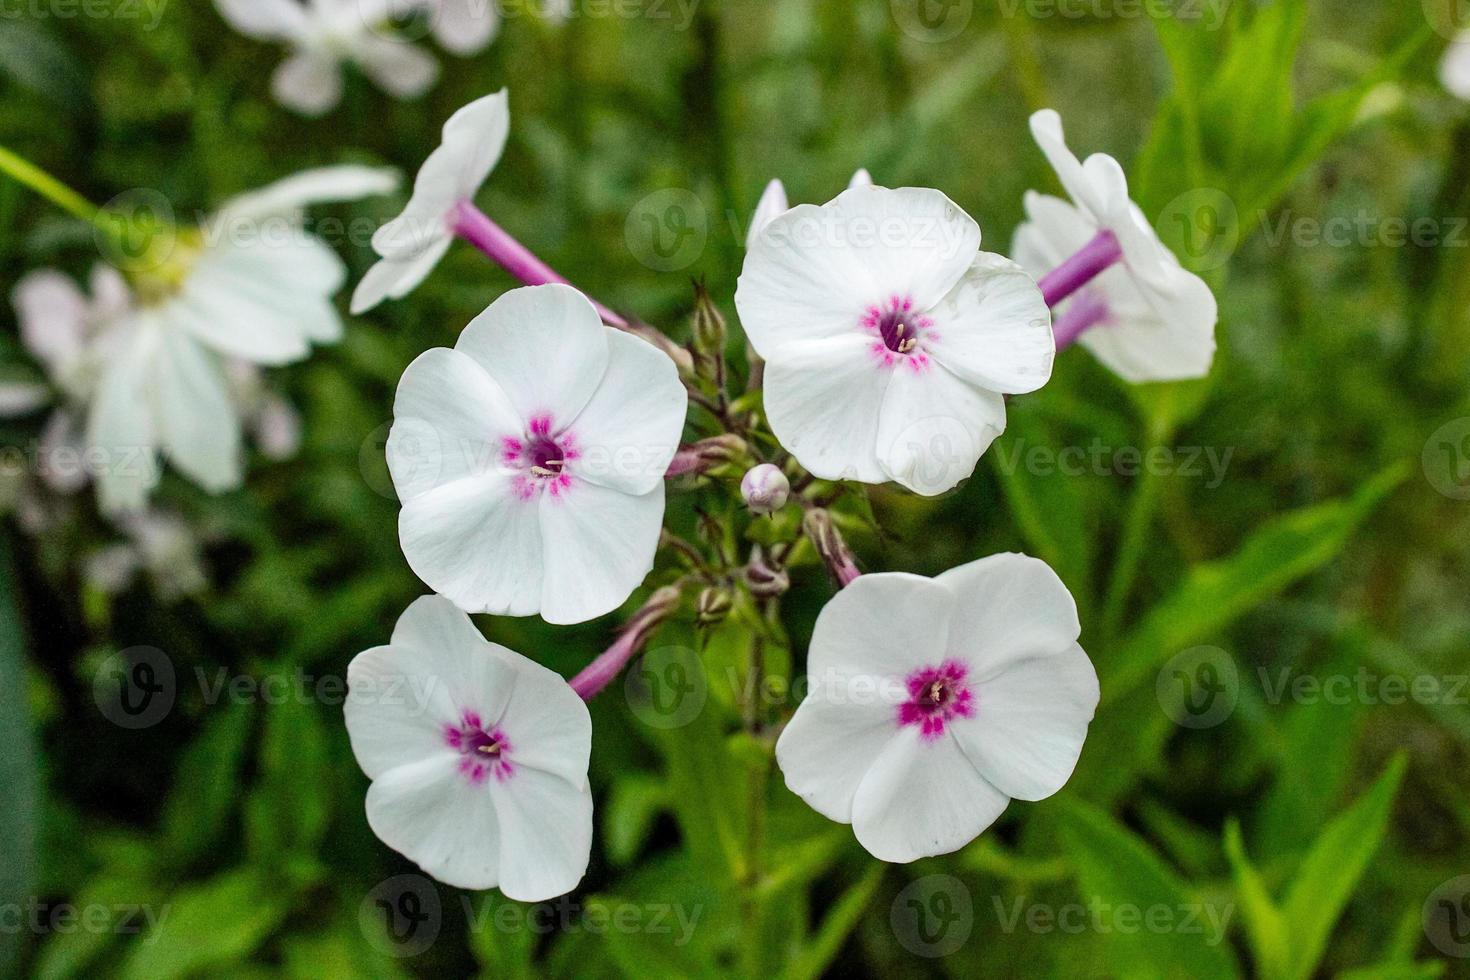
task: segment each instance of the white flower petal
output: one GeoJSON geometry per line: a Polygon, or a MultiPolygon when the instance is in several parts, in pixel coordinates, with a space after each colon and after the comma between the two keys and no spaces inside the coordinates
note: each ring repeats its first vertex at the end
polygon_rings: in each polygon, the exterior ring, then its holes
{"type": "MultiPolygon", "coordinates": [[[[406,261],[438,247],[452,234],[447,224],[449,213],[458,202],[472,200],[502,155],[509,133],[508,96],[505,89],[466,105],[455,113],[444,125],[441,145],[429,155],[416,177],[413,193],[402,215],[380,228],[373,238],[373,247],[380,255],[406,261]]],[[[429,271],[415,265],[420,281],[429,271]]]]}
{"type": "Polygon", "coordinates": [[[450,248],[453,240],[446,229],[443,234],[422,251],[410,254],[407,258],[388,257],[382,259],[369,269],[354,292],[350,308],[353,315],[361,315],[373,309],[385,300],[402,298],[423,282],[450,248]]]}
{"type": "Polygon", "coordinates": [[[933,741],[922,741],[917,728],[909,725],[892,738],[872,764],[857,790],[852,809],[852,824],[858,840],[872,855],[884,861],[903,863],[956,851],[976,838],[999,817],[1010,801],[1001,791],[980,776],[953,738],[946,736],[933,741]]]}
{"type": "MultiPolygon", "coordinates": [[[[366,775],[373,780],[397,768],[436,756],[454,754],[446,740],[446,726],[460,722],[458,707],[450,696],[452,678],[457,680],[460,672],[451,658],[466,655],[463,648],[418,651],[397,644],[370,649],[357,655],[348,666],[348,696],[344,705],[345,722],[355,758],[366,775]],[[441,670],[454,671],[446,676],[441,670]]],[[[500,665],[509,690],[512,671],[500,665]]]]}
{"type": "Polygon", "coordinates": [[[1034,279],[1019,265],[1003,257],[981,252],[972,267],[931,314],[938,326],[935,337],[924,337],[924,347],[935,360],[962,378],[989,391],[1010,394],[1030,393],[1042,387],[1050,378],[1055,351],[1049,308],[1034,279]]]}
{"type": "Polygon", "coordinates": [[[585,408],[609,367],[609,328],[605,328],[590,301],[571,286],[556,284],[516,288],[502,295],[465,328],[454,348],[475,359],[500,385],[523,420],[551,416],[553,432],[564,429],[585,408]]]}
{"type": "Polygon", "coordinates": [[[241,485],[241,424],[220,363],[175,323],[165,323],[160,340],[154,378],[158,410],[158,430],[162,451],[178,469],[208,492],[216,493],[241,485]]]}
{"type": "Polygon", "coordinates": [[[1176,266],[1167,289],[1156,289],[1134,280],[1126,269],[1111,269],[1096,281],[1112,313],[1109,319],[1083,332],[1077,342],[1126,381],[1137,383],[1183,380],[1208,375],[1216,349],[1215,328],[1219,313],[1213,293],[1201,278],[1176,266]]]}
{"type": "Polygon", "coordinates": [[[272,78],[272,92],[280,104],[307,117],[320,117],[338,106],[342,96],[343,82],[340,64],[332,57],[322,52],[302,51],[290,55],[277,68],[272,78]]]}
{"type": "Polygon", "coordinates": [[[499,721],[513,743],[512,759],[519,772],[530,769],[557,777],[576,789],[586,788],[592,736],[592,723],[586,704],[560,675],[535,662],[491,644],[512,661],[516,670],[515,687],[499,721]]]}
{"type": "Polygon", "coordinates": [[[773,433],[810,473],[824,479],[848,479],[877,484],[889,479],[877,456],[878,436],[884,397],[894,372],[873,355],[873,339],[851,330],[828,339],[783,346],[778,357],[768,361],[765,373],[765,408],[773,433]]]}
{"type": "Polygon", "coordinates": [[[1022,199],[1027,218],[1017,229],[1011,251],[1012,259],[1037,281],[1058,267],[1087,244],[1097,233],[1097,226],[1071,203],[1053,196],[1027,191],[1022,199]]]}
{"type": "Polygon", "coordinates": [[[306,170],[257,190],[238,196],[220,208],[219,217],[230,220],[256,220],[279,216],[294,216],[309,205],[353,201],[394,192],[401,184],[401,175],[394,168],[377,168],[354,165],[343,165],[306,170]]]}
{"type": "Polygon", "coordinates": [[[661,483],[680,442],[689,400],[672,359],[646,342],[623,332],[606,331],[610,359],[601,382],[572,425],[579,458],[567,467],[574,476],[634,495],[643,495],[661,483]]]}
{"type": "Polygon", "coordinates": [[[259,40],[298,40],[306,33],[307,18],[305,8],[296,0],[215,0],[215,5],[222,17],[237,31],[246,36],[259,40]]]}
{"type": "Polygon", "coordinates": [[[12,290],[12,303],[15,308],[22,341],[28,351],[54,375],[65,370],[81,353],[86,336],[88,305],[86,297],[70,278],[57,271],[47,269],[27,273],[12,290]]]}
{"type": "Polygon", "coordinates": [[[39,476],[48,488],[57,493],[67,495],[80,491],[89,481],[90,475],[85,455],[86,447],[82,422],[67,409],[57,409],[51,415],[42,431],[40,442],[43,457],[52,462],[40,468],[39,476]]]}
{"type": "Polygon", "coordinates": [[[385,772],[373,781],[366,796],[366,814],[371,829],[383,842],[406,857],[436,879],[454,887],[477,890],[495,887],[499,882],[502,845],[502,835],[492,787],[474,785],[458,771],[459,757],[451,751],[385,772]]]}
{"type": "Polygon", "coordinates": [[[747,337],[765,359],[773,361],[785,346],[808,340],[833,338],[853,331],[868,308],[896,297],[911,297],[916,308],[924,312],[942,299],[972,264],[980,243],[979,225],[939,191],[921,188],[891,189],[859,185],[820,207],[801,205],[772,220],[751,244],[737,288],[736,303],[747,337]]]}
{"type": "Polygon", "coordinates": [[[44,384],[33,382],[0,382],[0,418],[16,418],[30,415],[49,404],[52,398],[52,389],[44,384]]]}
{"type": "Polygon", "coordinates": [[[156,450],[158,434],[150,385],[152,369],[151,359],[159,342],[158,327],[151,314],[141,314],[129,332],[129,343],[121,344],[118,353],[106,363],[88,415],[86,442],[104,455],[97,477],[99,505],[104,514],[141,509],[159,478],[156,450]]]}
{"type": "Polygon", "coordinates": [[[526,902],[546,901],[572,891],[583,878],[589,864],[592,835],[593,802],[590,788],[574,786],[557,776],[529,768],[517,770],[513,776],[490,793],[500,824],[499,888],[510,899],[526,902]]]}
{"type": "Polygon", "coordinates": [[[849,188],[864,187],[869,187],[874,185],[874,180],[870,172],[865,168],[860,168],[855,172],[850,180],[849,188]]]}
{"type": "Polygon", "coordinates": [[[633,496],[586,481],[575,481],[563,493],[544,493],[539,504],[545,572],[539,613],[547,622],[562,625],[584,622],[612,611],[624,603],[652,570],[663,518],[665,501],[662,480],[645,495],[633,496]]]}
{"type": "MultiPolygon", "coordinates": [[[[332,343],[341,339],[344,328],[332,299],[346,281],[346,269],[336,252],[298,228],[220,242],[207,253],[208,261],[203,263],[213,288],[234,291],[256,306],[269,309],[275,323],[262,325],[264,334],[272,330],[297,334],[314,343],[332,343]]],[[[284,345],[295,350],[297,345],[283,341],[284,345]]]]}
{"type": "Polygon", "coordinates": [[[1032,114],[1029,124],[1033,135],[1072,201],[1099,225],[1105,224],[1109,215],[1114,213],[1117,202],[1110,200],[1066,144],[1062,122],[1058,113],[1050,109],[1045,109],[1032,114]]]}
{"type": "Polygon", "coordinates": [[[307,356],[311,348],[299,318],[300,308],[293,293],[285,292],[237,267],[224,253],[218,255],[206,253],[198,259],[178,294],[163,307],[173,327],[189,331],[203,343],[221,353],[255,363],[273,365],[291,363],[307,356]]]}
{"type": "Polygon", "coordinates": [[[542,604],[543,554],[536,499],[520,499],[512,475],[505,472],[489,472],[449,483],[405,501],[399,519],[399,540],[407,562],[422,581],[466,611],[518,616],[534,614],[542,604]]]}
{"type": "Polygon", "coordinates": [[[930,579],[905,573],[863,574],[832,597],[818,616],[810,646],[807,671],[814,686],[822,684],[826,678],[859,675],[902,678],[914,670],[942,662],[948,646],[955,601],[954,593],[930,579]]]}
{"type": "Polygon", "coordinates": [[[458,350],[435,348],[425,352],[409,365],[399,382],[394,407],[394,422],[386,447],[388,465],[400,500],[410,500],[426,491],[470,476],[506,474],[502,463],[503,439],[521,437],[524,428],[502,389],[474,360],[458,350]]]}
{"type": "Polygon", "coordinates": [[[783,183],[778,179],[773,179],[768,183],[759,200],[752,218],[746,241],[746,246],[748,250],[754,247],[755,242],[761,233],[772,220],[788,211],[790,207],[788,198],[783,183]]]}
{"type": "Polygon", "coordinates": [[[844,684],[842,679],[831,677],[814,681],[813,692],[801,704],[781,734],[776,745],[776,757],[788,788],[829,819],[851,824],[853,799],[872,762],[881,754],[888,741],[898,734],[894,706],[878,696],[881,679],[867,676],[861,686],[844,684]]]}
{"type": "Polygon", "coordinates": [[[499,29],[500,17],[498,4],[485,0],[439,0],[432,16],[434,37],[442,47],[453,54],[467,57],[484,49],[494,38],[499,29]]]}
{"type": "Polygon", "coordinates": [[[1463,100],[1470,100],[1470,33],[1462,35],[1448,46],[1439,67],[1439,77],[1445,88],[1453,95],[1463,100]]]}
{"type": "Polygon", "coordinates": [[[1010,797],[1031,801],[1047,798],[1062,789],[1074,770],[1100,697],[1097,674],[1085,652],[1075,643],[1062,652],[1033,656],[1010,662],[1002,672],[974,685],[977,708],[973,718],[953,720],[950,730],[978,771],[991,783],[1010,797]]]}
{"type": "Polygon", "coordinates": [[[429,54],[407,42],[369,32],[359,37],[354,47],[354,59],[368,76],[381,88],[396,99],[409,100],[419,98],[434,85],[439,76],[439,63],[429,54]]]}
{"type": "Polygon", "coordinates": [[[918,370],[903,362],[895,368],[883,402],[876,442],[878,456],[887,476],[915,493],[931,497],[948,491],[972,474],[979,459],[1004,430],[1006,421],[1004,397],[954,375],[942,364],[931,362],[918,370]]]}
{"type": "Polygon", "coordinates": [[[945,572],[933,580],[955,595],[954,618],[949,635],[949,654],[970,664],[973,681],[985,681],[997,675],[1018,658],[1043,654],[1054,654],[1070,648],[1077,640],[1081,629],[1074,600],[1066,587],[1046,563],[1022,554],[1007,553],[989,556],[945,572]]]}

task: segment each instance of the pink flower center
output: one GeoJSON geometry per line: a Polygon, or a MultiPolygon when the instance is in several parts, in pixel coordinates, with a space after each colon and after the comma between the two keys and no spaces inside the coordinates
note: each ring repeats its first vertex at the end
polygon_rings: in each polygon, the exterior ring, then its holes
{"type": "Polygon", "coordinates": [[[500,728],[484,726],[477,712],[467,710],[463,713],[460,725],[447,725],[444,730],[444,737],[447,744],[461,755],[459,770],[472,785],[481,785],[492,775],[497,782],[504,782],[514,774],[515,769],[508,756],[512,746],[500,728]]]}
{"type": "Polygon", "coordinates": [[[926,667],[913,672],[905,679],[909,700],[898,706],[898,721],[901,726],[918,725],[923,741],[937,740],[945,731],[947,725],[954,717],[971,718],[975,711],[975,700],[967,681],[967,667],[959,661],[948,660],[934,667],[926,667]]]}
{"type": "Polygon", "coordinates": [[[502,443],[502,459],[505,465],[517,471],[513,484],[517,496],[524,500],[534,499],[544,488],[557,498],[571,486],[572,479],[566,468],[568,463],[578,458],[575,439],[569,430],[557,431],[550,415],[542,414],[530,419],[527,432],[522,438],[506,437],[502,443]]]}
{"type": "Polygon", "coordinates": [[[863,329],[874,336],[872,352],[885,367],[904,361],[917,370],[927,366],[928,359],[924,349],[924,340],[935,336],[933,319],[916,310],[912,297],[895,295],[883,303],[871,305],[865,310],[860,322],[863,329]]]}

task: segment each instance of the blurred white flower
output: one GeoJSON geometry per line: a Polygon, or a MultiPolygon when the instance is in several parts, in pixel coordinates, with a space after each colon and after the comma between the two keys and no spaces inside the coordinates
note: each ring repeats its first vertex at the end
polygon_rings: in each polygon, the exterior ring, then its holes
{"type": "Polygon", "coordinates": [[[688,401],[672,360],[649,344],[603,326],[592,303],[570,286],[521,287],[504,294],[464,330],[454,349],[429,349],[408,367],[399,384],[387,449],[388,466],[401,501],[400,541],[409,564],[423,581],[467,611],[517,615],[541,614],[549,623],[578,623],[609,612],[624,602],[651,570],[664,514],[664,474],[678,446],[688,401]]]}
{"type": "Polygon", "coordinates": [[[591,847],[593,802],[587,778],[592,724],[585,704],[559,675],[508,649],[484,640],[466,615],[441,596],[417,599],[400,617],[388,645],[360,653],[349,666],[345,719],[355,758],[372,782],[365,801],[369,825],[381,840],[445,884],[466,889],[499,888],[510,899],[542,902],[572,890],[585,875],[591,847]]]}
{"type": "Polygon", "coordinates": [[[1049,312],[1033,279],[1007,258],[979,251],[979,226],[940,191],[916,188],[892,189],[858,185],[824,206],[801,205],[773,219],[752,243],[734,298],[750,343],[765,360],[765,408],[774,434],[811,473],[822,478],[878,483],[892,479],[925,496],[943,493],[971,474],[978,459],[1005,427],[1004,393],[1032,392],[1049,380],[1054,352],[1049,312]]]}
{"type": "Polygon", "coordinates": [[[812,690],[779,738],[775,752],[789,788],[830,820],[852,824],[859,843],[877,858],[900,863],[959,850],[991,825],[1013,798],[1036,801],[1056,793],[1073,773],[1100,695],[1093,664],[1077,643],[1080,627],[1071,594],[1045,563],[1022,555],[1002,553],[962,566],[931,579],[901,573],[863,574],[833,598],[818,617],[806,667],[812,690]]]}
{"type": "Polygon", "coordinates": [[[418,0],[428,8],[434,39],[446,50],[455,55],[468,56],[483,50],[494,38],[498,31],[501,18],[498,5],[505,0],[418,0]]]}
{"type": "Polygon", "coordinates": [[[208,491],[218,492],[240,484],[241,411],[230,390],[223,359],[233,358],[264,365],[282,365],[306,357],[312,344],[336,342],[343,326],[331,299],[345,282],[345,268],[333,250],[301,228],[302,211],[308,204],[350,200],[391,191],[398,182],[391,172],[348,166],[306,172],[230,202],[204,229],[181,231],[168,255],[155,256],[158,266],[136,270],[141,305],[108,332],[107,356],[89,411],[86,440],[90,451],[99,456],[97,479],[101,508],[108,513],[141,509],[159,476],[156,456],[160,451],[186,476],[208,491]]]}
{"type": "Polygon", "coordinates": [[[1462,33],[1447,47],[1439,67],[1439,77],[1445,88],[1453,95],[1460,99],[1470,101],[1470,30],[1462,33]]]}
{"type": "Polygon", "coordinates": [[[268,386],[259,367],[255,364],[233,358],[226,365],[232,396],[239,406],[244,421],[262,455],[275,462],[292,458],[300,448],[302,436],[302,423],[299,413],[283,395],[268,386]]]}
{"type": "Polygon", "coordinates": [[[444,124],[441,145],[432,152],[417,175],[412,195],[403,213],[379,229],[373,238],[373,248],[382,258],[362,279],[353,296],[351,309],[354,314],[366,312],[387,299],[398,299],[408,294],[425,279],[448,250],[454,238],[461,205],[470,203],[502,155],[507,140],[510,122],[507,91],[503,90],[462,107],[444,124]]]}
{"type": "Polygon", "coordinates": [[[200,551],[201,542],[194,530],[181,516],[151,508],[141,512],[121,515],[116,522],[127,538],[126,543],[114,544],[92,553],[84,564],[83,575],[89,585],[107,595],[116,595],[127,589],[140,571],[146,573],[160,597],[166,602],[201,593],[209,585],[200,551]]]}
{"type": "Polygon", "coordinates": [[[0,385],[0,415],[27,414],[51,403],[56,406],[43,428],[34,465],[35,473],[50,490],[68,495],[83,488],[89,480],[81,420],[108,357],[113,353],[112,333],[132,308],[131,295],[123,276],[110,266],[98,264],[91,273],[89,297],[67,276],[53,269],[36,270],[23,277],[11,293],[23,344],[44,369],[51,386],[0,385]],[[19,396],[19,388],[33,388],[29,407],[19,396]]]}
{"type": "MultiPolygon", "coordinates": [[[[343,89],[342,65],[353,63],[386,92],[398,99],[413,99],[425,93],[438,79],[439,67],[434,58],[395,34],[391,28],[392,16],[403,4],[382,0],[214,0],[220,14],[239,32],[253,39],[285,43],[292,51],[272,76],[272,90],[279,103],[306,116],[321,116],[339,104],[343,89]]],[[[459,5],[445,0],[446,7],[459,5]]]]}
{"type": "Polygon", "coordinates": [[[1218,313],[1216,301],[1205,281],[1186,270],[1160,240],[1139,207],[1130,200],[1126,176],[1116,160],[1104,154],[1095,154],[1082,163],[1067,147],[1059,115],[1050,109],[1032,115],[1032,132],[1073,202],[1030,192],[1024,197],[1027,220],[1017,231],[1012,253],[1018,263],[1039,278],[1048,294],[1069,259],[1092,252],[1102,259],[1060,288],[1068,298],[1057,306],[1054,328],[1059,349],[1076,340],[1113,371],[1131,383],[1199,378],[1209,373],[1216,346],[1214,334],[1218,313]]]}

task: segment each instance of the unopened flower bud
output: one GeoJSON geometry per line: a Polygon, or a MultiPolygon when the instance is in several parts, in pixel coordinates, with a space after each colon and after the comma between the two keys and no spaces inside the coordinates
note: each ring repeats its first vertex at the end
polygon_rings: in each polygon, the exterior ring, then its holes
{"type": "Polygon", "coordinates": [[[715,467],[742,459],[747,453],[747,444],[738,436],[729,433],[709,438],[681,448],[677,451],[666,473],[667,478],[704,473],[715,467]]]}
{"type": "Polygon", "coordinates": [[[733,600],[729,592],[723,588],[710,587],[702,591],[698,597],[696,605],[697,625],[707,627],[716,625],[725,619],[733,607],[733,600]]]}
{"type": "Polygon", "coordinates": [[[742,479],[741,488],[742,496],[753,513],[760,514],[769,514],[781,509],[788,502],[790,491],[790,482],[782,470],[773,464],[765,463],[756,466],[748,471],[742,479]]]}
{"type": "Polygon", "coordinates": [[[726,346],[727,334],[726,320],[703,283],[698,281],[694,283],[695,293],[695,304],[693,318],[693,334],[696,346],[699,351],[711,357],[722,357],[726,346]]]}
{"type": "Polygon", "coordinates": [[[752,595],[759,599],[777,598],[785,593],[790,588],[790,576],[784,567],[765,554],[758,544],[753,550],[750,561],[744,571],[745,581],[752,595]]]}

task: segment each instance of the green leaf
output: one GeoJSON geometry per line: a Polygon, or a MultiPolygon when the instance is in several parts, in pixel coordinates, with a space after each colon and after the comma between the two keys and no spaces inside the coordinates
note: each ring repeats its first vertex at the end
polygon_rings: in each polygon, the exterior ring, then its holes
{"type": "Polygon", "coordinates": [[[105,908],[111,912],[107,928],[80,928],[67,932],[53,932],[41,948],[31,972],[35,980],[58,980],[89,975],[89,968],[102,953],[114,945],[125,930],[140,928],[146,923],[134,909],[151,914],[162,915],[161,890],[154,883],[111,867],[81,887],[68,901],[77,909],[105,908]]]}
{"type": "Polygon", "coordinates": [[[249,852],[261,861],[279,861],[285,854],[312,855],[324,836],[330,816],[331,773],[326,733],[313,703],[296,691],[268,708],[258,756],[259,781],[246,806],[246,839],[249,852]]]}
{"type": "Polygon", "coordinates": [[[786,980],[816,980],[825,973],[842,950],[843,945],[866,912],[881,881],[884,870],[884,865],[875,863],[857,883],[842,894],[830,908],[811,940],[788,964],[782,975],[786,980]]]}
{"type": "Polygon", "coordinates": [[[1190,889],[1159,857],[1150,846],[1103,811],[1070,797],[1060,811],[1062,840],[1076,867],[1086,904],[1103,903],[1119,917],[1116,922],[1102,921],[1108,927],[1102,934],[1110,972],[1131,978],[1235,978],[1239,973],[1224,936],[1231,910],[1228,905],[1207,901],[1190,889]],[[1177,929],[1124,928],[1124,910],[1137,910],[1140,923],[1167,912],[1177,929]]]}
{"type": "Polygon", "coordinates": [[[471,914],[470,943],[475,956],[483,968],[483,975],[498,980],[529,980],[537,975],[533,965],[537,934],[530,928],[524,927],[524,912],[521,907],[497,892],[487,892],[480,896],[477,906],[471,914]],[[502,909],[508,909],[505,920],[515,924],[511,929],[497,923],[497,916],[502,915],[502,909]]]}
{"type": "Polygon", "coordinates": [[[1238,821],[1231,819],[1225,827],[1225,849],[1234,873],[1237,895],[1241,905],[1257,971],[1264,980],[1277,980],[1289,976],[1292,941],[1284,915],[1274,902],[1256,870],[1245,853],[1238,821]]]}
{"type": "Polygon", "coordinates": [[[162,818],[163,847],[172,861],[179,866],[185,866],[201,857],[219,839],[238,800],[242,768],[250,731],[251,712],[249,705],[228,704],[216,710],[199,734],[183,753],[162,818]]]}
{"type": "Polygon", "coordinates": [[[670,808],[671,800],[667,785],[661,780],[649,774],[629,774],[620,777],[614,782],[606,803],[601,808],[604,845],[608,858],[614,865],[625,867],[632,862],[646,841],[659,814],[670,808]]]}
{"type": "Polygon", "coordinates": [[[1344,548],[1355,529],[1382,500],[1407,477],[1407,465],[1395,465],[1368,482],[1353,497],[1300,510],[1268,522],[1255,532],[1233,556],[1192,568],[1178,589],[1152,609],[1112,657],[1100,664],[1104,702],[1113,702],[1148,678],[1167,658],[1202,640],[1253,607],[1331,561],[1344,548]]]}
{"type": "Polygon", "coordinates": [[[120,973],[122,980],[172,980],[229,966],[247,958],[280,926],[290,909],[291,897],[264,874],[250,867],[226,873],[203,884],[188,886],[173,893],[161,908],[160,922],[132,943],[120,973]]]}
{"type": "MultiPolygon", "coordinates": [[[[0,698],[0,787],[4,787],[4,804],[0,806],[0,902],[23,908],[30,901],[36,870],[37,818],[39,806],[39,781],[35,748],[28,717],[23,649],[24,629],[16,601],[8,534],[0,534],[0,690],[7,694],[0,698]]],[[[23,931],[0,931],[0,977],[16,971],[22,949],[23,931]]]]}
{"type": "Polygon", "coordinates": [[[1288,976],[1300,980],[1312,977],[1323,955],[1332,930],[1387,831],[1393,803],[1406,767],[1406,759],[1401,755],[1394,759],[1380,778],[1352,807],[1328,824],[1305,857],[1284,899],[1283,910],[1291,934],[1292,968],[1288,976]]]}

